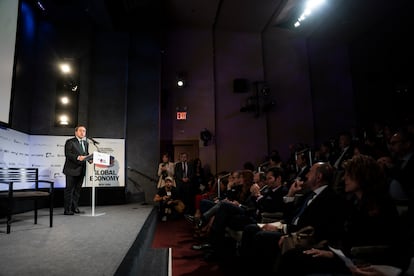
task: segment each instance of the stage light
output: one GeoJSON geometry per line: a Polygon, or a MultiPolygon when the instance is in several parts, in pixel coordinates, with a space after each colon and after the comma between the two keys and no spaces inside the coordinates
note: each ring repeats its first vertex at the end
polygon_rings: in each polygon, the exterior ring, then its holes
{"type": "Polygon", "coordinates": [[[58,123],[61,125],[69,125],[69,118],[68,116],[63,114],[64,115],[60,115],[59,118],[58,123]]]}
{"type": "Polygon", "coordinates": [[[178,88],[182,88],[187,86],[187,73],[183,72],[181,72],[177,74],[176,83],[176,85],[178,88]]]}
{"type": "Polygon", "coordinates": [[[47,11],[46,10],[40,1],[37,1],[37,4],[39,8],[43,11],[47,11]]]}
{"type": "Polygon", "coordinates": [[[179,87],[183,87],[185,84],[184,80],[177,80],[177,86],[179,87]]]}
{"type": "Polygon", "coordinates": [[[71,72],[71,68],[69,64],[67,63],[61,63],[59,66],[61,70],[62,73],[65,74],[69,74],[71,72]]]}
{"type": "Polygon", "coordinates": [[[66,96],[64,96],[60,98],[61,102],[63,105],[67,105],[69,102],[69,98],[66,96]]]}
{"type": "Polygon", "coordinates": [[[295,28],[299,27],[302,24],[299,22],[302,22],[306,20],[313,12],[319,8],[324,4],[325,4],[325,0],[308,0],[306,3],[304,11],[301,14],[298,18],[294,25],[295,28]]]}

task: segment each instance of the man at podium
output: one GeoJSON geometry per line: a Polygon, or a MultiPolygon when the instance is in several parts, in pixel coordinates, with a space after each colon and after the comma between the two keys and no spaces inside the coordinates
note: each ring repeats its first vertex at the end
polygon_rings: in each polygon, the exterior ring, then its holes
{"type": "MultiPolygon", "coordinates": [[[[71,215],[83,213],[84,212],[79,210],[78,205],[82,183],[86,173],[86,162],[88,159],[88,144],[86,140],[86,127],[81,125],[75,128],[75,137],[67,140],[65,144],[65,162],[63,172],[66,177],[66,187],[64,193],[64,215],[71,215]]],[[[92,163],[92,160],[88,161],[92,163]]]]}

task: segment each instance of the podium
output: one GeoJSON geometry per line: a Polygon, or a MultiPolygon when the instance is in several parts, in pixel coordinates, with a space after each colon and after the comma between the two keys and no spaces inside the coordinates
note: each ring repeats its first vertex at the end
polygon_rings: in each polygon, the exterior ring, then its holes
{"type": "Polygon", "coordinates": [[[93,216],[91,217],[105,215],[105,213],[95,213],[95,166],[98,165],[102,165],[109,166],[110,164],[110,156],[109,154],[101,153],[103,152],[94,151],[92,155],[85,160],[94,160],[92,161],[94,168],[93,167],[92,184],[92,197],[91,212],[90,214],[86,214],[83,216],[93,216]]]}

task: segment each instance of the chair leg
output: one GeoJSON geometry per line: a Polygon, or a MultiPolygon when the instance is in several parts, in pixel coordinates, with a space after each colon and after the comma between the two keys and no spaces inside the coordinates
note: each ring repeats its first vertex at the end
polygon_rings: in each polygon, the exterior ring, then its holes
{"type": "Polygon", "coordinates": [[[7,229],[6,233],[9,234],[10,234],[11,229],[12,217],[13,206],[13,202],[9,197],[8,201],[7,212],[6,221],[6,229],[7,229]]]}
{"type": "Polygon", "coordinates": [[[34,203],[34,224],[37,224],[38,214],[38,209],[37,200],[35,200],[34,203]]]}
{"type": "Polygon", "coordinates": [[[50,205],[49,203],[50,209],[49,208],[50,217],[50,227],[53,227],[53,200],[54,199],[50,198],[50,205]]]}
{"type": "Polygon", "coordinates": [[[7,229],[7,234],[10,234],[11,224],[11,215],[9,212],[7,215],[7,223],[6,221],[7,229]]]}

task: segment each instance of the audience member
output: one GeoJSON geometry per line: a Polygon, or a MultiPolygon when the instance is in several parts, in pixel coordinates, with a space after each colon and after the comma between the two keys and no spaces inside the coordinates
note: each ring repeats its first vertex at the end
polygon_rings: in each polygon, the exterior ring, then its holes
{"type": "Polygon", "coordinates": [[[343,132],[339,134],[338,144],[338,148],[336,153],[331,164],[334,168],[340,171],[342,171],[343,170],[342,163],[346,160],[350,159],[353,155],[354,152],[351,143],[352,142],[350,133],[346,132],[343,132]]]}
{"type": "MultiPolygon", "coordinates": [[[[164,185],[165,187],[165,179],[167,176],[174,177],[174,163],[170,161],[169,154],[167,153],[163,153],[161,163],[159,163],[158,168],[157,174],[159,178],[157,186],[158,189],[163,187],[164,185]]],[[[174,179],[173,181],[173,186],[176,186],[174,179]]]]}
{"type": "Polygon", "coordinates": [[[176,218],[183,213],[185,207],[183,203],[179,198],[178,191],[177,193],[177,188],[173,186],[173,178],[168,175],[165,179],[165,186],[161,187],[155,195],[153,201],[159,204],[159,213],[162,221],[167,221],[167,217],[176,218]]]}
{"type": "Polygon", "coordinates": [[[190,181],[192,178],[194,173],[192,163],[188,162],[187,157],[188,159],[187,153],[180,153],[180,161],[175,164],[175,168],[174,173],[178,193],[180,197],[186,206],[185,214],[194,214],[194,200],[192,182],[190,181]]]}

